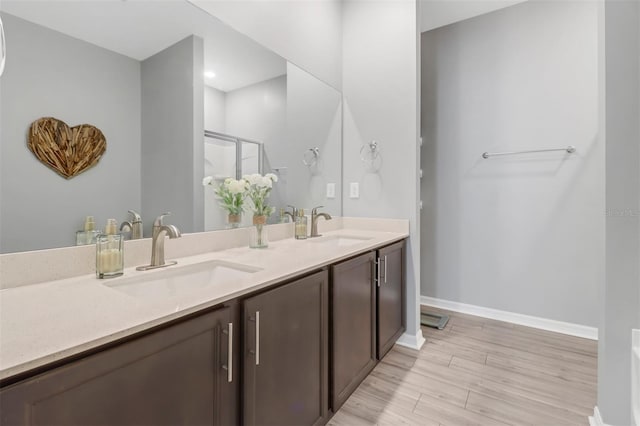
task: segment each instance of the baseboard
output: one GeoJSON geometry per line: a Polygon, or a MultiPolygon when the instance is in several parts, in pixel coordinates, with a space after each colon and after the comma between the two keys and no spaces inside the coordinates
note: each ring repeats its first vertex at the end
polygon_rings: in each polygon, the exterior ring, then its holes
{"type": "Polygon", "coordinates": [[[589,416],[588,418],[589,424],[591,426],[607,426],[609,425],[605,424],[603,420],[599,411],[598,406],[594,407],[594,412],[593,416],[589,416]]]}
{"type": "Polygon", "coordinates": [[[406,333],[402,334],[396,342],[396,344],[402,346],[417,350],[420,350],[422,346],[425,342],[425,339],[422,334],[422,331],[419,327],[417,333],[414,335],[406,333]]]}
{"type": "Polygon", "coordinates": [[[574,336],[594,340],[598,340],[598,328],[537,317],[473,305],[424,296],[421,296],[421,305],[430,306],[453,311],[497,320],[540,329],[574,336]]]}

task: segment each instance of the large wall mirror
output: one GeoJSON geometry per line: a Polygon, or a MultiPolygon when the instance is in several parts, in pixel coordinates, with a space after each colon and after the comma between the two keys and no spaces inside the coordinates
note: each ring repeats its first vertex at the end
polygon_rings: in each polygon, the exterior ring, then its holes
{"type": "Polygon", "coordinates": [[[85,216],[93,215],[99,228],[110,218],[126,221],[128,209],[142,213],[147,237],[154,217],[169,210],[173,215],[166,220],[188,233],[225,228],[225,215],[214,197],[213,188],[201,185],[204,175],[218,178],[254,173],[275,173],[279,178],[270,198],[277,211],[269,220],[277,223],[279,209],[290,204],[307,209],[322,204],[331,215],[341,215],[341,129],[342,109],[340,92],[186,1],[38,1],[4,0],[0,4],[8,54],[4,74],[0,80],[0,252],[5,253],[75,245],[75,232],[81,229],[85,216]],[[100,129],[107,139],[107,150],[97,165],[67,181],[38,161],[26,146],[29,124],[41,117],[55,117],[72,126],[88,123],[100,129]],[[327,185],[335,184],[335,193],[327,198],[327,185]]]}

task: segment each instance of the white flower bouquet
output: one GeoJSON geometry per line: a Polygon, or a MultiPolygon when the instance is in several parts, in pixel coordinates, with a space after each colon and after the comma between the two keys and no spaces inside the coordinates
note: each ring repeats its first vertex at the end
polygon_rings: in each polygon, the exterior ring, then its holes
{"type": "MultiPolygon", "coordinates": [[[[224,209],[231,215],[241,215],[247,193],[248,186],[248,182],[244,179],[237,180],[232,178],[226,178],[222,183],[215,188],[214,192],[219,200],[220,206],[224,209]]],[[[203,179],[203,186],[213,186],[215,182],[212,176],[208,176],[203,179]]]]}
{"type": "Polygon", "coordinates": [[[245,175],[242,179],[247,182],[246,191],[247,197],[251,203],[251,209],[253,212],[254,216],[268,216],[272,214],[275,209],[271,206],[266,205],[266,201],[272,189],[274,183],[278,181],[276,174],[268,173],[263,176],[259,174],[245,175]]]}

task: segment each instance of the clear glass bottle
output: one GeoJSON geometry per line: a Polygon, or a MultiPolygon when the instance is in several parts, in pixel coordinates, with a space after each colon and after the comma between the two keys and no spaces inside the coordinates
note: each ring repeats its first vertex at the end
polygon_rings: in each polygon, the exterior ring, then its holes
{"type": "Polygon", "coordinates": [[[307,225],[308,223],[307,218],[304,214],[304,209],[299,209],[296,217],[295,224],[295,239],[307,239],[307,225]]]}
{"type": "Polygon", "coordinates": [[[250,248],[268,248],[268,234],[266,225],[267,219],[267,215],[253,215],[253,226],[250,233],[250,248]]]}
{"type": "Polygon", "coordinates": [[[76,246],[94,244],[96,241],[97,237],[101,232],[95,229],[95,224],[93,216],[88,216],[85,218],[84,229],[85,230],[76,232],[76,246]]]}
{"type": "Polygon", "coordinates": [[[124,263],[124,244],[122,235],[117,233],[117,224],[115,219],[108,219],[107,225],[104,233],[99,235],[96,242],[96,275],[99,279],[116,277],[123,275],[124,263]]]}

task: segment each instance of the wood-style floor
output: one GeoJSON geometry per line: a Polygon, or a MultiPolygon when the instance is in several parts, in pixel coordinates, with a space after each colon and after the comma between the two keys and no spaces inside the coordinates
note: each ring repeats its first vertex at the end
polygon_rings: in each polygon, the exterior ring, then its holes
{"type": "Polygon", "coordinates": [[[330,421],[329,425],[448,425],[586,425],[596,403],[596,383],[597,343],[594,341],[472,316],[430,308],[429,311],[449,314],[451,319],[443,331],[422,327],[426,342],[419,352],[396,345],[369,375],[330,421]]]}

